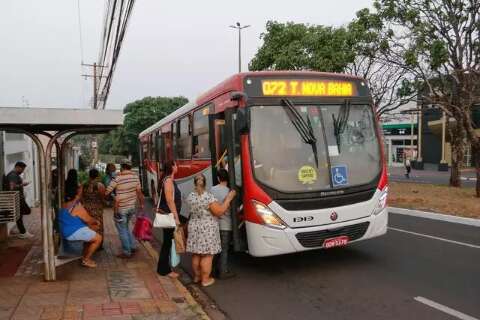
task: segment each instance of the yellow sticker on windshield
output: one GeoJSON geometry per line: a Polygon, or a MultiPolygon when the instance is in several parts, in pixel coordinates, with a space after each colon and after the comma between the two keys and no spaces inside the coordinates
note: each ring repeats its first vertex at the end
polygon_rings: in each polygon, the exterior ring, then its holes
{"type": "Polygon", "coordinates": [[[305,165],[300,168],[298,172],[298,180],[304,184],[314,184],[317,179],[317,173],[315,169],[311,166],[305,165]]]}

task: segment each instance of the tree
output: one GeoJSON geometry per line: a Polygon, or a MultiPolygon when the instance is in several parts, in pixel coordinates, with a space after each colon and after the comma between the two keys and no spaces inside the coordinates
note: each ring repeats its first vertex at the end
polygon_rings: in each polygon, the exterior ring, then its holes
{"type": "Polygon", "coordinates": [[[81,155],[79,161],[79,168],[82,172],[83,171],[90,167],[92,162],[93,156],[94,158],[92,147],[92,135],[79,135],[72,138],[72,143],[80,147],[81,155]]]}
{"type": "Polygon", "coordinates": [[[274,21],[267,22],[266,31],[260,35],[264,42],[250,63],[249,70],[310,70],[328,72],[345,72],[365,78],[369,85],[376,110],[379,115],[392,111],[416,97],[416,91],[410,89],[410,82],[405,80],[408,74],[405,70],[395,65],[386,63],[379,60],[378,54],[381,54],[383,25],[379,16],[370,14],[368,9],[357,12],[357,18],[346,27],[335,27],[310,25],[289,22],[284,24],[274,21]]]}
{"type": "Polygon", "coordinates": [[[179,96],[180,97],[146,97],[140,100],[135,101],[126,105],[124,109],[125,118],[124,118],[124,127],[114,130],[111,134],[104,136],[99,145],[101,153],[116,154],[121,154],[127,156],[132,156],[133,162],[137,164],[139,160],[138,147],[138,136],[141,132],[188,102],[187,98],[179,96]]]}
{"type": "Polygon", "coordinates": [[[346,29],[342,27],[338,28],[310,25],[298,23],[281,23],[274,21],[268,21],[266,25],[266,31],[260,35],[264,42],[262,46],[251,61],[249,65],[249,70],[312,70],[328,72],[342,72],[349,63],[352,63],[355,57],[348,39],[348,34],[346,29]]]}
{"type": "MultiPolygon", "coordinates": [[[[423,100],[442,109],[446,116],[455,120],[454,126],[449,127],[452,135],[452,174],[450,184],[454,186],[460,186],[459,168],[462,164],[466,141],[470,142],[477,153],[476,157],[480,157],[480,137],[475,134],[475,125],[472,119],[472,107],[480,101],[480,0],[377,0],[374,4],[378,16],[382,19],[385,29],[384,36],[385,46],[382,50],[384,54],[382,61],[399,66],[414,76],[423,100]]],[[[477,195],[480,196],[480,182],[477,181],[477,195]]],[[[477,175],[480,169],[477,164],[477,175]]]]}
{"type": "Polygon", "coordinates": [[[372,14],[369,9],[363,9],[356,13],[356,18],[349,24],[347,29],[355,56],[354,61],[348,65],[345,70],[348,73],[356,75],[365,79],[368,83],[377,114],[381,116],[395,110],[401,106],[417,98],[417,92],[411,84],[412,82],[411,74],[406,70],[395,64],[387,63],[382,59],[383,51],[388,44],[385,40],[385,31],[382,19],[379,15],[372,14]]]}

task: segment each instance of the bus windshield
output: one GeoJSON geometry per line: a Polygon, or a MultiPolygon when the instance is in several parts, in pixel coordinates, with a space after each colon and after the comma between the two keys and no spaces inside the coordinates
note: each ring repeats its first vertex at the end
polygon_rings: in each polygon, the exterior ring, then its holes
{"type": "Polygon", "coordinates": [[[335,105],[294,105],[288,101],[282,106],[251,106],[251,125],[250,136],[254,173],[256,180],[269,187],[282,192],[308,192],[342,188],[365,184],[369,183],[379,175],[381,168],[381,161],[379,141],[375,129],[375,120],[371,106],[364,104],[360,105],[347,103],[335,105]]]}

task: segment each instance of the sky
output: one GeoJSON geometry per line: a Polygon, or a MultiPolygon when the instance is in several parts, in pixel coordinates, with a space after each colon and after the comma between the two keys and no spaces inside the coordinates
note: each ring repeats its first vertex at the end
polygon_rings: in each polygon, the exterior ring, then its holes
{"type": "MultiPolygon", "coordinates": [[[[238,71],[238,34],[228,26],[240,21],[242,25],[252,25],[242,31],[242,70],[246,71],[251,60],[262,43],[260,37],[268,20],[340,26],[348,23],[359,9],[371,6],[373,0],[297,0],[293,1],[277,0],[246,0],[240,1],[218,0],[185,1],[137,0],[135,4],[112,83],[107,109],[121,109],[128,103],[147,96],[183,96],[192,99],[238,71]]],[[[85,80],[81,75],[92,71],[81,65],[81,61],[92,64],[98,56],[104,11],[106,0],[2,0],[0,6],[0,106],[63,107],[88,108],[94,86],[91,78],[85,80]]]]}

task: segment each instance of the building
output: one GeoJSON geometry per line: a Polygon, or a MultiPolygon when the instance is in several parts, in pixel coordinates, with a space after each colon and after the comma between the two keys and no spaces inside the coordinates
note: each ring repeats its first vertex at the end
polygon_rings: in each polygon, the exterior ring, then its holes
{"type": "Polygon", "coordinates": [[[25,196],[27,203],[31,206],[36,206],[39,202],[39,184],[38,179],[39,179],[35,164],[37,155],[35,146],[29,137],[18,133],[12,133],[0,132],[0,163],[0,175],[7,174],[14,168],[16,162],[23,161],[27,166],[23,175],[23,180],[31,183],[25,187],[25,196]]]}
{"type": "MultiPolygon", "coordinates": [[[[421,134],[421,147],[419,160],[423,163],[428,163],[437,165],[440,171],[446,171],[451,164],[451,150],[450,139],[447,128],[447,120],[440,108],[430,105],[422,105],[419,114],[418,125],[422,127],[421,134]]],[[[463,167],[470,167],[474,165],[474,160],[471,145],[467,144],[465,151],[463,167]]],[[[480,105],[476,105],[472,111],[472,119],[476,127],[477,135],[480,135],[480,105]]],[[[457,121],[450,119],[448,125],[455,126],[457,121]]]]}
{"type": "MultiPolygon", "coordinates": [[[[447,121],[441,109],[431,105],[422,105],[415,102],[411,102],[388,114],[382,115],[381,119],[384,136],[384,148],[388,166],[402,166],[406,155],[413,159],[412,164],[415,169],[423,169],[425,163],[431,167],[436,167],[441,171],[447,171],[451,164],[451,150],[450,139],[448,131],[447,121]]],[[[472,152],[471,144],[467,144],[465,151],[463,167],[469,167],[474,166],[474,156],[472,152]]],[[[480,135],[480,104],[473,108],[472,115],[472,119],[476,127],[477,134],[480,135]]],[[[457,121],[450,119],[448,125],[455,126],[457,121]]]]}
{"type": "Polygon", "coordinates": [[[388,166],[403,166],[405,157],[409,157],[411,159],[415,159],[417,154],[417,136],[418,132],[417,115],[405,113],[407,111],[415,107],[416,103],[412,102],[400,107],[396,110],[387,114],[381,116],[381,120],[384,137],[384,151],[388,166]]]}

